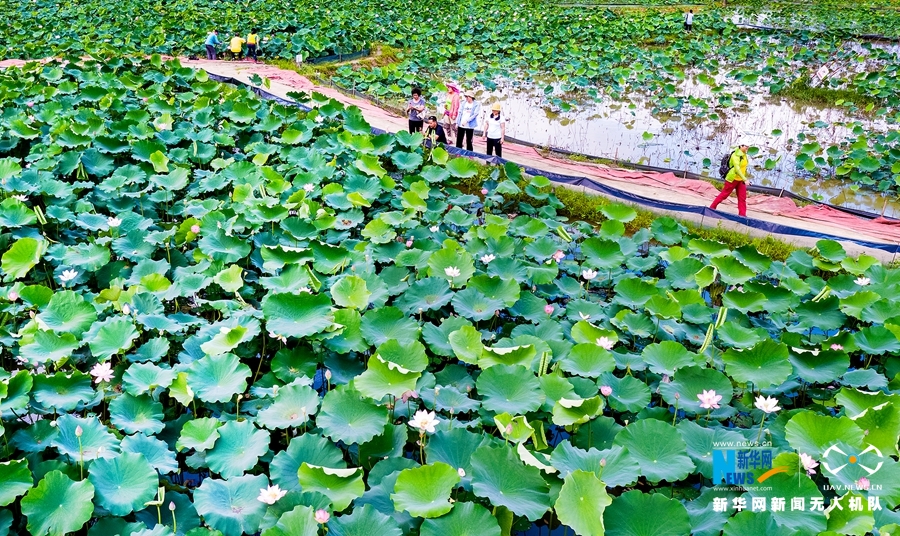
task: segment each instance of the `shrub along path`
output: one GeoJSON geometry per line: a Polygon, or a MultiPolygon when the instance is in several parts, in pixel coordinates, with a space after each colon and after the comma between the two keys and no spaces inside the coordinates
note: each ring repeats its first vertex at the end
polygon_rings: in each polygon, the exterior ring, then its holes
{"type": "MultiPolygon", "coordinates": [[[[703,181],[677,178],[674,174],[626,170],[599,164],[582,163],[546,157],[531,147],[507,142],[504,146],[504,158],[521,165],[565,175],[586,177],[595,182],[653,200],[695,207],[707,206],[719,191],[713,185],[703,181]]],[[[894,260],[897,255],[878,249],[861,246],[852,240],[900,245],[900,223],[883,220],[866,220],[827,207],[813,206],[799,207],[790,199],[752,193],[748,199],[748,214],[750,218],[794,228],[813,231],[844,238],[841,242],[849,254],[868,254],[887,262],[894,260]]],[[[334,88],[318,85],[294,71],[260,63],[181,59],[184,65],[203,69],[212,74],[231,78],[256,87],[250,80],[254,75],[269,79],[270,85],[263,90],[289,101],[291,92],[319,93],[348,105],[358,106],[372,127],[393,132],[408,128],[405,119],[366,100],[347,95],[334,88]]],[[[697,214],[644,207],[658,213],[665,213],[704,225],[717,225],[755,236],[772,234],[736,222],[715,219],[697,214]]],[[[774,236],[800,247],[813,247],[818,239],[784,234],[774,236]]],[[[732,197],[720,206],[720,211],[736,213],[736,200],[732,197]]],[[[0,68],[23,63],[17,60],[0,61],[0,68]]],[[[476,137],[475,151],[484,151],[484,143],[476,137]]]]}

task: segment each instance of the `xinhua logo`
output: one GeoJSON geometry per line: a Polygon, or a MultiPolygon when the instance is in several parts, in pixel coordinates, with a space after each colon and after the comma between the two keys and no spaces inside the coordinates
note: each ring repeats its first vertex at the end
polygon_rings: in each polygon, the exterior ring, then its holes
{"type": "Polygon", "coordinates": [[[870,444],[866,449],[861,452],[848,454],[836,445],[831,445],[823,454],[822,467],[832,475],[837,475],[844,469],[849,466],[857,466],[871,475],[880,470],[883,464],[883,456],[879,449],[870,444]]]}
{"type": "Polygon", "coordinates": [[[749,448],[747,449],[714,449],[713,454],[713,481],[714,485],[724,484],[738,486],[746,486],[763,482],[775,474],[787,472],[788,466],[773,466],[772,449],[764,448],[749,448]],[[758,474],[760,470],[764,470],[763,474],[758,474]]]}

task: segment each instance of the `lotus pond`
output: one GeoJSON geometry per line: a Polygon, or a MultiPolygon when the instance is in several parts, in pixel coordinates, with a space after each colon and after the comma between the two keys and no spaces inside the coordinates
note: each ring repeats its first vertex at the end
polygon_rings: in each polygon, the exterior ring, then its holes
{"type": "Polygon", "coordinates": [[[565,218],[567,192],[512,165],[491,169],[422,146],[420,134],[373,134],[358,110],[313,94],[311,111],[261,100],[250,91],[210,81],[207,75],[156,58],[38,63],[0,71],[0,143],[2,311],[0,534],[372,535],[493,536],[554,528],[580,535],[888,534],[898,530],[900,410],[894,405],[900,369],[899,272],[868,257],[850,258],[835,241],[775,261],[762,251],[699,238],[667,216],[636,229],[633,208],[605,202],[590,223],[565,218]],[[721,449],[759,443],[769,466],[744,467],[739,487],[721,449]],[[839,467],[837,450],[860,459],[839,467]]]}

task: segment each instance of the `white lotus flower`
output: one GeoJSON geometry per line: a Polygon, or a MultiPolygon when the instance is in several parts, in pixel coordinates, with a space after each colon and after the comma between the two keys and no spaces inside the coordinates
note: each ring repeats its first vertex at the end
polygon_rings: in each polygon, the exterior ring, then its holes
{"type": "Polygon", "coordinates": [[[66,283],[74,279],[78,276],[78,272],[70,269],[71,270],[64,270],[59,278],[62,283],[66,283]]]}
{"type": "Polygon", "coordinates": [[[266,488],[261,488],[259,497],[258,498],[259,501],[267,504],[272,505],[284,496],[288,492],[285,490],[281,490],[278,485],[270,485],[266,488]]]}
{"type": "Polygon", "coordinates": [[[870,278],[864,277],[860,277],[855,280],[855,284],[862,286],[866,286],[870,284],[871,282],[870,278]]]}
{"type": "Polygon", "coordinates": [[[776,412],[781,409],[777,404],[778,400],[772,397],[768,397],[758,396],[755,400],[755,407],[760,410],[767,414],[776,412]]]}
{"type": "Polygon", "coordinates": [[[122,307],[122,310],[123,314],[128,315],[130,314],[131,310],[130,306],[128,304],[124,304],[122,307]]]}
{"type": "Polygon", "coordinates": [[[75,436],[80,438],[83,434],[83,430],[81,426],[79,425],[77,425],[75,429],[75,436]]]}
{"type": "Polygon", "coordinates": [[[590,269],[586,269],[582,271],[582,276],[585,280],[589,281],[594,279],[596,278],[598,274],[597,272],[590,269]]]}
{"type": "Polygon", "coordinates": [[[311,183],[307,183],[303,185],[303,187],[304,191],[308,192],[312,192],[315,188],[315,185],[311,183]]]}
{"type": "Polygon", "coordinates": [[[457,472],[460,477],[465,477],[466,475],[466,473],[464,469],[459,467],[457,472]]]}
{"type": "Polygon", "coordinates": [[[115,217],[108,217],[107,222],[108,226],[111,228],[116,228],[120,226],[122,222],[119,218],[115,217]]]}
{"type": "Polygon", "coordinates": [[[453,277],[459,277],[461,272],[460,271],[457,267],[448,267],[444,269],[446,276],[453,277]]]}
{"type": "Polygon", "coordinates": [[[104,362],[102,363],[98,363],[93,366],[90,373],[94,378],[94,383],[111,382],[113,375],[113,371],[109,362],[104,362]]]}
{"type": "Polygon", "coordinates": [[[491,254],[487,254],[481,257],[481,261],[486,264],[490,263],[492,261],[496,259],[495,255],[491,254]]]}
{"type": "Polygon", "coordinates": [[[613,348],[615,342],[605,336],[596,339],[596,344],[604,349],[609,350],[613,348]]]}
{"type": "Polygon", "coordinates": [[[432,226],[428,229],[433,233],[434,233],[438,232],[439,228],[436,224],[435,226],[432,226]]]}
{"type": "Polygon", "coordinates": [[[419,430],[422,432],[435,433],[435,427],[439,422],[434,411],[429,412],[424,410],[420,410],[415,413],[413,418],[409,422],[409,426],[419,430]]]}
{"type": "Polygon", "coordinates": [[[27,196],[23,195],[13,195],[12,197],[15,199],[21,201],[19,202],[23,202],[27,201],[27,196]]]}

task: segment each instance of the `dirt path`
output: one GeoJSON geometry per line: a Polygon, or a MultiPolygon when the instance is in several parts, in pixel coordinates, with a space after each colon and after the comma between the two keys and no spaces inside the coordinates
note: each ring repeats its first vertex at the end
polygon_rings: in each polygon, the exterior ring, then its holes
{"type": "MultiPolygon", "coordinates": [[[[543,156],[531,147],[509,143],[504,146],[503,157],[521,165],[569,176],[587,177],[594,182],[654,200],[697,207],[707,206],[719,191],[708,182],[679,178],[670,173],[643,172],[619,169],[599,164],[586,164],[543,156]]],[[[894,245],[900,245],[900,225],[862,219],[825,207],[810,206],[799,208],[791,200],[764,195],[751,195],[748,200],[748,217],[793,228],[811,230],[847,239],[894,245]]],[[[349,105],[357,106],[371,126],[385,131],[396,132],[407,128],[407,120],[366,100],[346,95],[333,88],[317,85],[296,72],[261,63],[197,60],[182,59],[183,65],[203,69],[213,74],[232,78],[252,86],[249,78],[255,74],[269,79],[271,85],[263,90],[289,101],[288,93],[299,91],[309,93],[314,91],[349,105]]],[[[669,214],[705,225],[717,225],[757,236],[773,234],[726,220],[718,220],[691,213],[644,207],[662,214],[669,214]]],[[[854,242],[840,240],[849,254],[867,253],[884,261],[891,261],[897,256],[879,249],[860,246],[854,242]]],[[[782,240],[803,247],[813,247],[817,239],[785,234],[775,234],[782,240]]],[[[736,213],[736,200],[732,197],[718,207],[721,212],[736,213]]],[[[479,152],[485,151],[485,143],[476,137],[474,150],[479,152]]],[[[0,67],[22,63],[13,61],[0,62],[0,67]]]]}

